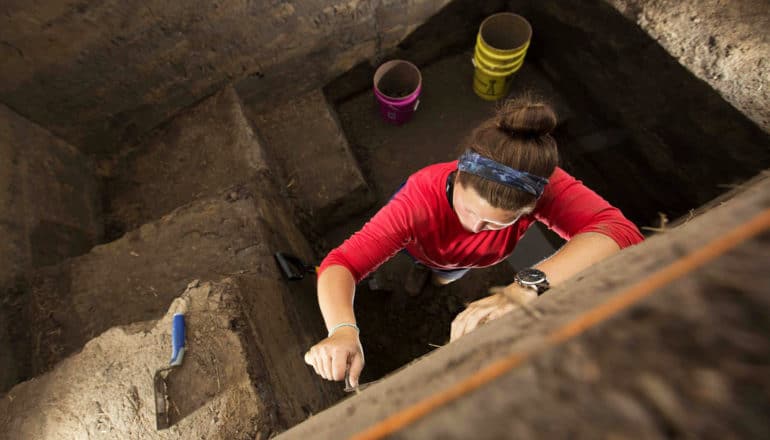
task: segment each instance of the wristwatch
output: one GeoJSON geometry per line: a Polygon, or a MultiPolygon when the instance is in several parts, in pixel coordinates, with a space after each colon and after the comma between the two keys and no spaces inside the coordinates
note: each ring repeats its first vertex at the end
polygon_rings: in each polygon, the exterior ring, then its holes
{"type": "Polygon", "coordinates": [[[531,288],[537,292],[538,296],[548,290],[550,286],[545,273],[537,269],[531,268],[520,270],[515,276],[515,282],[516,282],[523,287],[531,288]]]}

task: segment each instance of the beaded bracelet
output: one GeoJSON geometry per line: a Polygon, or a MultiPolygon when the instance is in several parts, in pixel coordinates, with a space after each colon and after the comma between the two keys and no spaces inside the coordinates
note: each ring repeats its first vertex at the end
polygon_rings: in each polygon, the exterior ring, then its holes
{"type": "Polygon", "coordinates": [[[342,327],[351,327],[356,329],[356,331],[360,333],[360,330],[358,326],[354,323],[347,323],[343,322],[343,323],[338,324],[333,327],[330,329],[327,337],[331,337],[336,331],[337,330],[342,327]]]}

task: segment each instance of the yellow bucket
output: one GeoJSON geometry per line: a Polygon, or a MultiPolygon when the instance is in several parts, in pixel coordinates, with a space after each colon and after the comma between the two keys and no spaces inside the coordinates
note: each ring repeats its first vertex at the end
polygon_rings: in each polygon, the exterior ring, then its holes
{"type": "Polygon", "coordinates": [[[487,100],[497,100],[506,96],[510,89],[510,81],[513,75],[522,65],[531,39],[532,29],[528,21],[519,15],[512,13],[498,13],[488,17],[482,22],[477,38],[472,61],[474,66],[473,90],[480,97],[487,100]]]}

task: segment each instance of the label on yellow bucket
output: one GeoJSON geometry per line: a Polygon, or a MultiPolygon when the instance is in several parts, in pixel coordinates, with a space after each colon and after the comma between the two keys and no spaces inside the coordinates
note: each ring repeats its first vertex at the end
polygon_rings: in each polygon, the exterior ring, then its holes
{"type": "Polygon", "coordinates": [[[480,97],[487,100],[497,100],[506,96],[510,89],[510,81],[513,75],[520,68],[523,63],[523,57],[518,59],[518,62],[512,66],[506,66],[506,71],[499,71],[491,70],[474,55],[472,62],[474,66],[473,90],[480,97]]]}
{"type": "Polygon", "coordinates": [[[483,99],[488,100],[497,100],[506,96],[510,89],[510,80],[513,75],[501,76],[489,75],[477,67],[474,72],[473,85],[473,89],[476,94],[483,99]]]}

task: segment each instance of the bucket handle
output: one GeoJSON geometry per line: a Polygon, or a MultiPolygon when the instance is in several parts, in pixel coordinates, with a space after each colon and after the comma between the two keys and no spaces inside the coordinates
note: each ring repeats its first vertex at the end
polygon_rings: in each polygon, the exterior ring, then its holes
{"type": "MultiPolygon", "coordinates": [[[[479,65],[472,56],[471,61],[471,62],[474,68],[478,69],[482,69],[493,73],[493,74],[497,72],[493,72],[494,68],[492,69],[488,69],[483,66],[479,66],[479,65]]],[[[523,63],[523,59],[519,66],[510,74],[514,73],[519,70],[519,69],[523,63]]]]}

